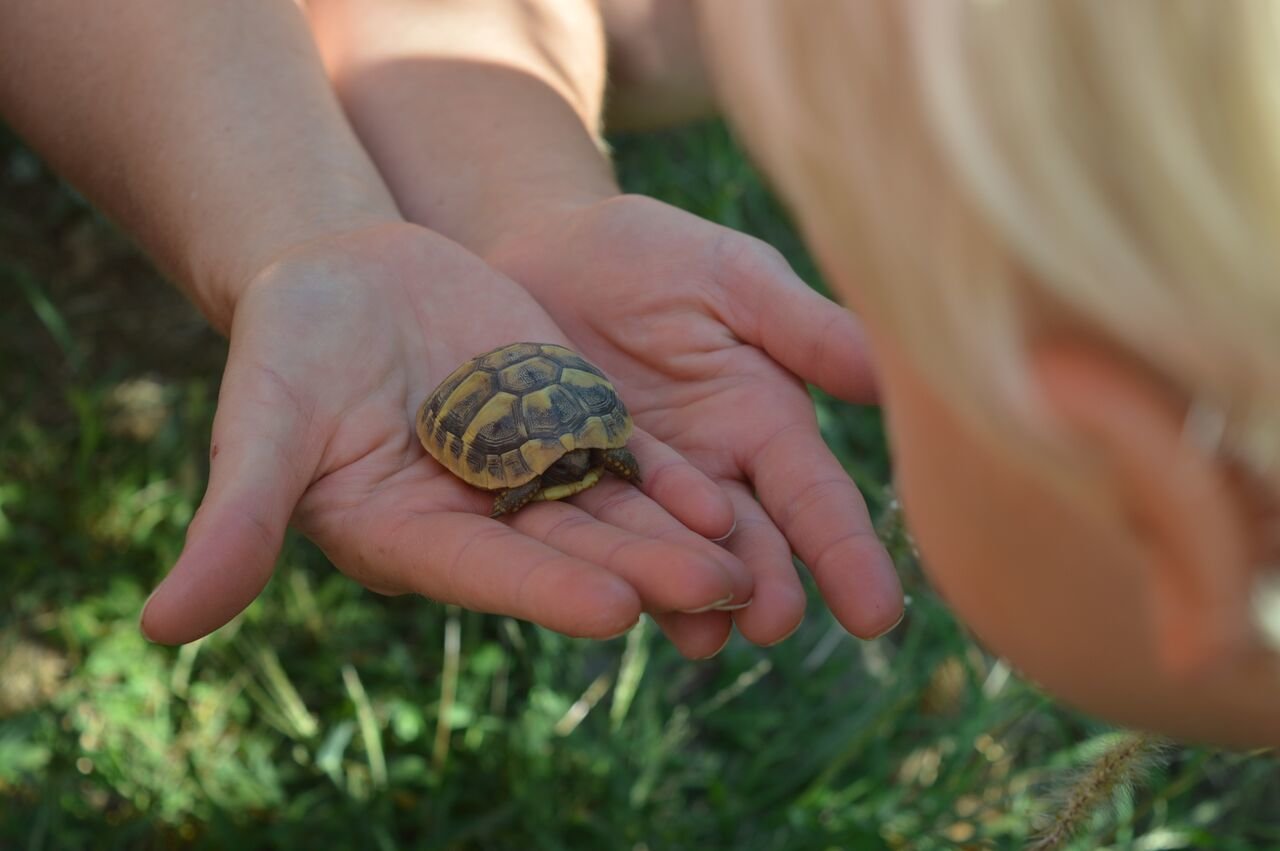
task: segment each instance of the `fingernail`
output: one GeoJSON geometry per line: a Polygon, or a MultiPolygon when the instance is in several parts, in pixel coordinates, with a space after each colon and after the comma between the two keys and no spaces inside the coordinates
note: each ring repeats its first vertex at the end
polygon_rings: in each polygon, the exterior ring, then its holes
{"type": "Polygon", "coordinates": [[[876,640],[886,635],[891,632],[899,626],[905,618],[906,610],[905,605],[902,611],[894,623],[879,633],[867,640],[876,640]]]}
{"type": "Polygon", "coordinates": [[[137,621],[139,632],[143,635],[144,639],[151,643],[157,643],[147,632],[143,624],[145,619],[145,615],[148,607],[153,599],[160,589],[159,584],[149,595],[140,610],[137,621]]]}
{"type": "Polygon", "coordinates": [[[599,639],[602,641],[607,641],[619,638],[626,635],[633,629],[639,621],[636,621],[619,632],[599,639]]]}
{"type": "Polygon", "coordinates": [[[789,638],[799,629],[803,622],[802,618],[786,633],[777,639],[764,645],[764,647],[773,647],[783,642],[789,638]]]}
{"type": "Polygon", "coordinates": [[[711,539],[711,542],[719,544],[726,542],[735,532],[737,523],[735,518],[732,524],[730,530],[724,535],[720,537],[711,539]]]}
{"type": "Polygon", "coordinates": [[[708,611],[721,609],[733,599],[732,593],[727,596],[707,605],[694,609],[678,610],[682,613],[687,614],[700,614],[708,611]]]}
{"type": "Polygon", "coordinates": [[[735,611],[743,609],[751,605],[753,598],[748,598],[745,602],[725,604],[715,607],[715,610],[720,611],[735,611]]]}
{"type": "Polygon", "coordinates": [[[723,651],[729,642],[732,636],[732,629],[726,635],[722,643],[710,654],[703,656],[694,657],[694,661],[701,661],[713,658],[723,651]]]}

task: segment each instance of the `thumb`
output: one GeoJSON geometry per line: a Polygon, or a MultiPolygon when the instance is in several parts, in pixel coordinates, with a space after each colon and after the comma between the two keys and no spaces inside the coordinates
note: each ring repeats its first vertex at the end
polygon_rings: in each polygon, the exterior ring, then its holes
{"type": "Polygon", "coordinates": [[[209,486],[189,529],[184,548],[173,568],[144,605],[139,625],[147,639],[164,644],[180,644],[199,639],[224,625],[256,599],[270,577],[291,515],[308,482],[297,433],[301,416],[275,375],[264,370],[240,383],[229,366],[214,422],[209,486]]]}
{"type": "Polygon", "coordinates": [[[800,279],[781,255],[769,246],[753,241],[732,255],[732,262],[720,272],[734,298],[729,318],[735,334],[763,350],[793,374],[843,400],[865,404],[877,399],[875,372],[869,340],[858,318],[851,311],[819,294],[800,279]]]}

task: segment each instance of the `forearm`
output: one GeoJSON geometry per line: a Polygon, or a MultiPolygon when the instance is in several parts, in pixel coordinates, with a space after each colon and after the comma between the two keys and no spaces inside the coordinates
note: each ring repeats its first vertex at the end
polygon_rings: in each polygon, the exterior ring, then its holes
{"type": "Polygon", "coordinates": [[[612,170],[597,141],[605,84],[605,46],[598,9],[592,0],[312,0],[308,5],[326,62],[347,111],[407,216],[481,253],[505,232],[537,219],[548,206],[586,203],[617,192],[612,170]]]}
{"type": "Polygon", "coordinates": [[[226,331],[237,294],[252,275],[289,247],[328,233],[397,215],[393,200],[347,124],[329,86],[304,15],[288,0],[222,0],[216,3],[174,3],[169,0],[114,0],[110,3],[32,0],[8,3],[0,13],[0,112],[56,169],[123,226],[190,295],[215,325],[226,331]]]}

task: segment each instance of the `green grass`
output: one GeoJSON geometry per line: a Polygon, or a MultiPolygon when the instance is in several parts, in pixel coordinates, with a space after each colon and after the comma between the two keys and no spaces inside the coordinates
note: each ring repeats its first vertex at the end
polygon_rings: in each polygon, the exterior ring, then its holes
{"type": "MultiPolygon", "coordinates": [[[[869,498],[913,600],[907,622],[888,639],[865,644],[845,636],[814,597],[805,625],[790,641],[767,651],[736,640],[713,662],[686,663],[648,625],[606,644],[575,641],[515,621],[448,609],[418,599],[381,599],[342,577],[303,539],[290,539],[270,588],[244,616],[209,639],[181,649],[154,647],[139,637],[135,619],[148,590],[173,561],[204,485],[207,442],[224,345],[119,236],[10,138],[0,148],[0,573],[6,603],[0,622],[0,847],[32,849],[222,847],[560,849],[1022,848],[1059,813],[1135,740],[1056,706],[974,645],[924,583],[886,488],[888,465],[877,415],[816,398],[825,435],[869,498]]],[[[1273,755],[1141,747],[1134,782],[1083,813],[1073,848],[1280,848],[1280,770],[1273,755]]],[[[718,125],[658,137],[618,139],[617,154],[626,185],[765,238],[781,248],[809,280],[817,275],[781,212],[718,125]]]]}

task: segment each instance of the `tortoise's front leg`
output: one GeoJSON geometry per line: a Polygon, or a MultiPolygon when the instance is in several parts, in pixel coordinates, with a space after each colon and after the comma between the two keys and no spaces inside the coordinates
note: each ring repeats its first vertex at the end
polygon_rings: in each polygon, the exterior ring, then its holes
{"type": "Polygon", "coordinates": [[[603,467],[613,473],[638,486],[642,480],[637,460],[631,452],[625,448],[615,448],[603,451],[603,467]]]}
{"type": "Polygon", "coordinates": [[[494,518],[517,511],[530,502],[543,488],[540,476],[523,485],[502,490],[497,493],[490,516],[494,518]]]}

